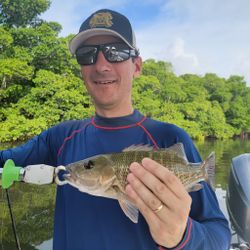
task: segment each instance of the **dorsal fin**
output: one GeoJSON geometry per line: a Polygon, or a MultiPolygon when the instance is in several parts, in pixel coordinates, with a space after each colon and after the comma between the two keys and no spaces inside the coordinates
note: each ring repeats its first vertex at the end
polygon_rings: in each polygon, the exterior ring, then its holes
{"type": "Polygon", "coordinates": [[[176,152],[178,156],[179,156],[184,159],[188,162],[188,161],[185,151],[184,147],[182,143],[177,143],[167,148],[167,150],[170,150],[176,152]]]}
{"type": "Polygon", "coordinates": [[[137,151],[150,151],[154,150],[153,146],[146,144],[140,144],[138,145],[132,145],[124,149],[122,152],[137,151]]]}

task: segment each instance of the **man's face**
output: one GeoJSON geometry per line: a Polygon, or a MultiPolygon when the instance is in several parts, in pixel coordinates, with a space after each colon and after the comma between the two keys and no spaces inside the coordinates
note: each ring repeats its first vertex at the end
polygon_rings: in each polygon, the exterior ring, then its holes
{"type": "MultiPolygon", "coordinates": [[[[102,114],[102,111],[107,110],[112,111],[116,111],[120,110],[122,113],[126,112],[125,110],[132,107],[131,97],[131,93],[132,83],[133,78],[139,75],[141,70],[141,57],[135,58],[134,63],[131,58],[123,62],[115,63],[111,63],[106,60],[102,52],[99,52],[97,60],[95,64],[91,65],[81,66],[81,71],[83,78],[84,82],[89,93],[92,97],[94,101],[97,113],[102,114]]],[[[102,35],[89,38],[83,45],[93,45],[104,44],[114,42],[121,42],[118,38],[111,36],[102,35]]]]}

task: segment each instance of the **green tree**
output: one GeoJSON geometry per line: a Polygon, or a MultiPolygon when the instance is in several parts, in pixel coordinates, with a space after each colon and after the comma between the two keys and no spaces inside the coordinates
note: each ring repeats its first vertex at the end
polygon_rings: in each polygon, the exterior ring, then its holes
{"type": "Polygon", "coordinates": [[[210,96],[210,98],[209,96],[210,101],[217,101],[223,109],[225,113],[229,109],[232,96],[232,94],[225,79],[223,78],[219,78],[217,75],[213,74],[209,73],[211,74],[206,74],[204,77],[204,85],[208,91],[210,96]]]}
{"type": "Polygon", "coordinates": [[[186,74],[179,77],[184,80],[184,84],[182,84],[182,91],[187,94],[186,95],[185,101],[187,102],[191,102],[196,101],[196,102],[201,101],[208,100],[209,96],[207,89],[204,87],[203,82],[203,78],[197,75],[191,74],[186,74]]]}
{"type": "Polygon", "coordinates": [[[2,59],[4,55],[4,53],[6,50],[7,49],[12,45],[13,41],[12,35],[5,29],[3,28],[5,27],[0,26],[0,59],[2,59]]]}
{"type": "Polygon", "coordinates": [[[0,0],[0,24],[3,24],[9,27],[23,27],[29,25],[33,25],[39,21],[39,20],[38,16],[49,8],[50,4],[50,0],[0,0]]]}
{"type": "Polygon", "coordinates": [[[168,73],[173,72],[172,66],[171,63],[162,61],[156,61],[153,59],[149,59],[144,61],[142,71],[143,75],[147,75],[145,76],[151,75],[157,77],[157,78],[162,84],[165,80],[167,72],[168,73]]]}
{"type": "Polygon", "coordinates": [[[27,64],[27,62],[17,59],[4,59],[0,60],[0,74],[1,84],[0,89],[6,89],[7,85],[12,84],[10,83],[17,79],[29,80],[32,78],[33,72],[33,68],[27,64]]]}
{"type": "Polygon", "coordinates": [[[232,100],[238,96],[240,96],[244,95],[247,89],[249,89],[249,87],[246,87],[246,83],[244,79],[244,77],[240,76],[232,75],[234,76],[230,76],[228,80],[227,78],[226,84],[227,83],[229,89],[233,96],[232,95],[232,100]]]}
{"type": "Polygon", "coordinates": [[[250,131],[250,88],[246,86],[246,83],[243,77],[239,76],[232,76],[227,80],[227,84],[232,96],[230,103],[230,107],[229,108],[225,113],[227,120],[227,122],[233,126],[236,130],[236,134],[239,135],[243,133],[248,132],[250,131]]]}
{"type": "Polygon", "coordinates": [[[33,81],[35,85],[28,94],[23,97],[15,104],[1,112],[0,115],[2,114],[2,119],[0,135],[0,142],[10,141],[23,140],[34,136],[51,126],[63,121],[71,119],[82,119],[93,114],[93,107],[90,102],[90,100],[83,85],[81,80],[72,74],[58,75],[46,70],[39,70],[37,73],[33,81]]]}
{"type": "Polygon", "coordinates": [[[163,102],[167,102],[178,103],[183,102],[185,101],[187,97],[187,93],[184,91],[183,90],[184,81],[179,77],[178,77],[173,73],[168,73],[165,75],[165,79],[163,83],[162,81],[161,92],[160,96],[163,102]]]}
{"type": "Polygon", "coordinates": [[[161,86],[160,85],[159,81],[156,77],[151,75],[147,76],[142,75],[134,80],[133,87],[133,94],[132,94],[134,106],[146,115],[150,117],[152,116],[157,117],[157,116],[159,112],[160,104],[159,95],[161,86]]]}
{"type": "Polygon", "coordinates": [[[218,103],[216,102],[202,101],[204,102],[191,102],[183,104],[179,104],[179,109],[184,115],[185,120],[193,121],[198,125],[199,129],[202,133],[203,137],[207,137],[220,138],[220,139],[224,138],[228,138],[232,136],[234,131],[233,131],[232,127],[226,124],[226,120],[223,111],[218,103]]]}
{"type": "Polygon", "coordinates": [[[245,97],[237,96],[231,104],[230,109],[227,111],[226,116],[227,114],[228,123],[232,125],[236,130],[236,134],[240,136],[241,132],[249,131],[250,126],[249,123],[249,107],[244,104],[246,104],[244,98],[245,97]]]}
{"type": "Polygon", "coordinates": [[[162,103],[161,102],[160,114],[159,119],[162,121],[169,123],[173,123],[177,125],[182,124],[184,120],[184,116],[183,113],[181,113],[177,105],[169,101],[167,101],[162,103]]]}

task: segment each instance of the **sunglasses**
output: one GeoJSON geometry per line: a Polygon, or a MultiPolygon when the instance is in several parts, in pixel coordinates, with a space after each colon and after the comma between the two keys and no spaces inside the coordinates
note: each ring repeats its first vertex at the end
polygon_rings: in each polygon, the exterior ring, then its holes
{"type": "Polygon", "coordinates": [[[99,51],[103,51],[102,52],[106,60],[111,63],[116,63],[125,61],[132,57],[136,57],[140,54],[139,53],[136,49],[131,49],[129,46],[124,43],[106,43],[108,44],[92,45],[86,45],[82,46],[76,50],[76,57],[78,64],[83,65],[92,65],[96,63],[99,51]]]}

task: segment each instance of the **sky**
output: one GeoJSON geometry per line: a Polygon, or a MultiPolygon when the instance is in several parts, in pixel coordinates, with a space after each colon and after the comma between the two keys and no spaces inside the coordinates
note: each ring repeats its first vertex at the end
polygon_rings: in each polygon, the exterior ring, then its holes
{"type": "Polygon", "coordinates": [[[40,17],[48,21],[55,21],[61,24],[63,29],[59,36],[65,36],[78,33],[79,28],[82,22],[93,12],[99,9],[104,8],[115,10],[127,16],[133,26],[137,42],[143,60],[151,58],[158,60],[163,60],[172,63],[174,72],[178,75],[189,73],[192,74],[197,74],[202,76],[207,73],[214,73],[221,77],[228,78],[232,75],[238,75],[243,76],[249,87],[250,84],[250,0],[138,0],[51,0],[51,5],[49,9],[40,17]]]}

